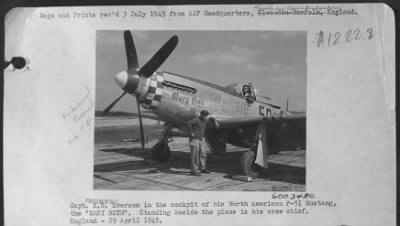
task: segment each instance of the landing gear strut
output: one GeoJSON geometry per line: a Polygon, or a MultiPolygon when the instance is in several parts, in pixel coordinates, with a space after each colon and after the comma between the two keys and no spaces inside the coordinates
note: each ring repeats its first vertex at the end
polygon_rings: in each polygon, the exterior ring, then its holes
{"type": "Polygon", "coordinates": [[[152,159],[161,162],[167,162],[170,156],[170,149],[168,145],[169,140],[170,136],[170,133],[172,129],[172,125],[167,124],[162,133],[158,142],[152,147],[151,151],[152,155],[152,159]]]}

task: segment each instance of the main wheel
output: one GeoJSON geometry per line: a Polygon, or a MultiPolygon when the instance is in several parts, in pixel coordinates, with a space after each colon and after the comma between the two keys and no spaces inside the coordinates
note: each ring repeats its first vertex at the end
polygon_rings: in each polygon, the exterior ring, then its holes
{"type": "Polygon", "coordinates": [[[241,167],[244,175],[245,175],[252,178],[257,178],[259,174],[260,167],[255,164],[254,165],[255,157],[255,152],[253,151],[247,151],[246,154],[245,152],[241,158],[241,167]]]}
{"type": "Polygon", "coordinates": [[[170,156],[170,149],[167,143],[157,143],[152,149],[152,159],[161,162],[167,162],[170,156]]]}

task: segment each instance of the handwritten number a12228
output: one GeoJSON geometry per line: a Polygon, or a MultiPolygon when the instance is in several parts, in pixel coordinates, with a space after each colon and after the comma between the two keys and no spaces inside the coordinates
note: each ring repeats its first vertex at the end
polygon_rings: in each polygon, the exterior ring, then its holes
{"type": "Polygon", "coordinates": [[[320,31],[317,33],[316,42],[317,47],[325,46],[325,44],[328,46],[335,46],[341,43],[342,43],[341,38],[343,39],[343,42],[349,43],[354,41],[363,40],[369,40],[373,38],[374,36],[373,29],[371,28],[367,28],[364,32],[357,28],[353,30],[351,29],[344,33],[338,32],[328,32],[326,35],[324,31],[320,31]]]}

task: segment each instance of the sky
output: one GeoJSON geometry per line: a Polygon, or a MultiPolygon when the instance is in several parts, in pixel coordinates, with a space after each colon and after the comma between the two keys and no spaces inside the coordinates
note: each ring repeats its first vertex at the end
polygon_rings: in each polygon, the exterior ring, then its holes
{"type": "MultiPolygon", "coordinates": [[[[307,49],[307,39],[305,31],[131,31],[139,59],[139,65],[143,66],[160,47],[173,35],[177,35],[179,39],[178,45],[169,57],[159,69],[200,79],[222,86],[234,83],[242,84],[252,82],[255,86],[258,92],[273,99],[274,103],[283,107],[286,106],[286,100],[289,96],[289,110],[306,111],[307,49]]],[[[117,73],[127,69],[126,57],[124,44],[123,31],[97,31],[96,38],[96,110],[102,110],[123,92],[116,84],[114,78],[117,73]]],[[[127,95],[112,109],[115,111],[136,112],[135,98],[127,95]]]]}

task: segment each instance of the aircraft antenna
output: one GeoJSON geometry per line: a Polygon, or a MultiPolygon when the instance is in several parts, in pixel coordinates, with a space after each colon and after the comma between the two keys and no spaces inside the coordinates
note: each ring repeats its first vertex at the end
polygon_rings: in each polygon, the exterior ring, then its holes
{"type": "Polygon", "coordinates": [[[288,107],[289,103],[289,97],[287,97],[286,106],[286,110],[288,113],[289,109],[288,107]]]}

